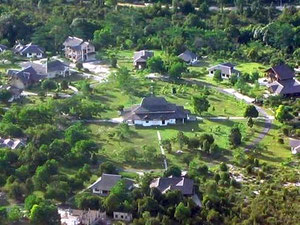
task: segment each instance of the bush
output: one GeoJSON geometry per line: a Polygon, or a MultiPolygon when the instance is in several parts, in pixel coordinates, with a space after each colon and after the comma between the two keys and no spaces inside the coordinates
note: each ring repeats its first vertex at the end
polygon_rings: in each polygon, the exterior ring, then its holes
{"type": "Polygon", "coordinates": [[[76,64],[76,68],[79,70],[82,70],[83,68],[83,64],[81,62],[77,62],[76,64]]]}
{"type": "Polygon", "coordinates": [[[284,144],[284,139],[283,138],[279,138],[278,141],[279,144],[284,144]]]}

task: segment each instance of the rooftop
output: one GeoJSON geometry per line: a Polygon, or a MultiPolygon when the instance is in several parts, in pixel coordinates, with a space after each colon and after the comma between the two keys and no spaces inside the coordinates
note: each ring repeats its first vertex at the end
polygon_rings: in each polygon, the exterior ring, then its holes
{"type": "Polygon", "coordinates": [[[295,76],[294,70],[289,67],[288,65],[284,64],[281,64],[277,65],[268,69],[267,72],[273,71],[278,76],[280,80],[284,80],[291,79],[295,76]]]}

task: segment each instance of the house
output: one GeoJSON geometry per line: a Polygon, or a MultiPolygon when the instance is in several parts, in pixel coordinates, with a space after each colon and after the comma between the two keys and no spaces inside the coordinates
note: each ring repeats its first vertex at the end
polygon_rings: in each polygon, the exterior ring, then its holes
{"type": "Polygon", "coordinates": [[[132,214],[131,213],[123,212],[113,212],[113,219],[116,220],[120,221],[131,222],[133,218],[132,214]]]}
{"type": "Polygon", "coordinates": [[[294,139],[290,139],[290,143],[291,149],[292,154],[299,154],[300,152],[300,140],[294,139]]]}
{"type": "Polygon", "coordinates": [[[37,71],[31,66],[21,70],[8,70],[7,74],[10,78],[9,83],[12,87],[17,88],[23,90],[28,87],[41,81],[41,80],[46,78],[47,76],[43,74],[41,74],[37,71]]]}
{"type": "Polygon", "coordinates": [[[146,68],[146,63],[148,59],[154,56],[154,52],[152,51],[144,50],[140,50],[142,51],[135,52],[134,55],[133,63],[135,68],[138,69],[142,69],[146,68]]]}
{"type": "Polygon", "coordinates": [[[0,53],[8,49],[8,47],[4,45],[0,44],[0,53]]]}
{"type": "Polygon", "coordinates": [[[40,74],[42,74],[46,76],[48,78],[54,78],[60,76],[65,77],[70,75],[70,69],[68,65],[63,62],[59,60],[48,60],[48,59],[44,62],[46,63],[27,62],[26,62],[22,64],[22,68],[33,67],[35,71],[36,71],[40,74]]]}
{"type": "Polygon", "coordinates": [[[174,104],[168,102],[162,97],[145,97],[140,104],[124,110],[121,114],[124,121],[130,124],[146,126],[165,126],[169,124],[183,123],[190,119],[189,118],[190,111],[183,108],[183,106],[178,106],[174,104]]]}
{"type": "Polygon", "coordinates": [[[235,69],[235,65],[231,63],[221,63],[223,64],[219,64],[212,67],[208,68],[209,74],[213,76],[217,70],[221,71],[221,75],[222,79],[230,79],[230,77],[234,74],[239,75],[240,73],[241,72],[235,69]]]}
{"type": "Polygon", "coordinates": [[[95,59],[95,47],[92,43],[88,41],[84,41],[83,39],[75,37],[69,36],[65,41],[63,44],[64,47],[65,57],[74,62],[83,62],[93,60],[95,59]]]}
{"type": "Polygon", "coordinates": [[[177,190],[181,192],[183,196],[193,196],[194,194],[194,182],[193,180],[182,176],[183,177],[179,177],[171,176],[169,177],[163,177],[157,178],[152,181],[150,185],[150,188],[156,188],[163,194],[170,190],[177,190]]]}
{"type": "Polygon", "coordinates": [[[285,64],[279,64],[279,65],[272,67],[267,70],[266,71],[266,76],[268,80],[268,85],[270,92],[276,95],[280,95],[285,97],[300,96],[300,83],[295,77],[295,71],[285,64]]]}
{"type": "Polygon", "coordinates": [[[58,212],[60,214],[61,220],[61,225],[90,225],[94,224],[101,219],[106,219],[106,213],[98,210],[87,210],[67,209],[60,209],[59,207],[58,212]]]}
{"type": "Polygon", "coordinates": [[[123,180],[125,183],[126,187],[128,190],[132,190],[133,189],[134,181],[130,179],[124,178],[121,177],[121,175],[111,174],[102,174],[102,176],[94,183],[90,186],[89,185],[88,189],[91,189],[94,194],[97,194],[103,196],[108,196],[111,190],[119,181],[123,180]]]}
{"type": "Polygon", "coordinates": [[[43,57],[45,52],[44,48],[41,47],[37,45],[31,43],[24,45],[19,42],[18,44],[13,47],[13,52],[16,54],[20,54],[18,55],[24,56],[28,58],[41,58],[43,57]]]}
{"type": "Polygon", "coordinates": [[[25,140],[19,139],[10,139],[12,138],[2,139],[0,136],[0,147],[3,148],[9,148],[13,150],[19,148],[23,146],[25,146],[25,140]]]}
{"type": "Polygon", "coordinates": [[[196,65],[194,64],[198,63],[198,56],[194,53],[188,50],[184,51],[186,52],[181,53],[178,57],[188,64],[191,65],[196,65]]]}

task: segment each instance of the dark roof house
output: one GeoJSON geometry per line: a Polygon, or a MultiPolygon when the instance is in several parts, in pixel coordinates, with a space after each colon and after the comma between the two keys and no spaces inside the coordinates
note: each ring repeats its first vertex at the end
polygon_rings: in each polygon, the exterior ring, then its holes
{"type": "Polygon", "coordinates": [[[165,98],[161,97],[144,97],[140,105],[136,105],[123,111],[122,114],[124,121],[138,125],[148,126],[155,125],[160,125],[160,126],[169,124],[175,124],[179,120],[183,122],[189,118],[190,111],[183,108],[183,106],[178,106],[174,104],[167,102],[165,98]]]}
{"type": "Polygon", "coordinates": [[[20,43],[18,43],[13,49],[14,53],[24,56],[26,56],[28,58],[36,57],[38,58],[42,58],[44,55],[45,49],[37,45],[31,43],[24,45],[20,43]]]}
{"type": "Polygon", "coordinates": [[[181,53],[178,57],[181,59],[185,62],[192,65],[198,62],[198,56],[194,53],[188,50],[184,51],[186,52],[181,53]]]}
{"type": "Polygon", "coordinates": [[[24,89],[29,86],[40,81],[45,78],[46,78],[46,75],[44,74],[39,73],[39,71],[36,71],[34,67],[30,66],[20,71],[12,70],[8,70],[7,74],[10,76],[10,85],[13,87],[20,89],[24,89]]]}
{"type": "Polygon", "coordinates": [[[46,60],[46,61],[44,64],[31,62],[27,62],[22,64],[22,67],[25,68],[32,66],[37,73],[45,75],[49,78],[53,78],[54,77],[58,74],[63,76],[67,74],[65,73],[69,74],[69,66],[63,62],[62,62],[59,60],[52,60],[50,61],[46,60]]]}
{"type": "Polygon", "coordinates": [[[146,67],[146,63],[148,59],[154,56],[154,52],[152,51],[145,50],[141,50],[141,51],[136,52],[135,51],[133,60],[134,66],[138,69],[142,69],[146,67]]]}
{"type": "Polygon", "coordinates": [[[290,139],[290,143],[292,154],[296,154],[300,153],[300,140],[294,139],[290,139]]]}
{"type": "Polygon", "coordinates": [[[4,45],[0,44],[0,52],[2,52],[8,49],[8,47],[4,45]]]}
{"type": "Polygon", "coordinates": [[[178,177],[170,176],[172,177],[167,177],[157,178],[152,181],[150,185],[150,188],[156,188],[163,194],[170,190],[176,190],[180,191],[183,195],[188,196],[190,196],[194,194],[194,181],[188,178],[184,177],[178,177]]]}
{"type": "Polygon", "coordinates": [[[133,187],[134,181],[126,178],[122,178],[121,175],[111,174],[102,174],[102,176],[94,183],[88,188],[91,189],[92,189],[93,193],[102,195],[104,196],[108,195],[110,191],[119,181],[124,180],[126,186],[128,190],[131,190],[133,187]]]}
{"type": "Polygon", "coordinates": [[[291,69],[288,65],[284,64],[279,64],[266,70],[267,74],[271,80],[271,81],[278,80],[276,81],[282,80],[286,80],[291,79],[295,77],[295,73],[293,69],[291,69]]]}
{"type": "Polygon", "coordinates": [[[266,76],[268,77],[269,81],[268,87],[269,87],[270,92],[271,92],[277,95],[280,95],[288,97],[291,96],[299,96],[300,94],[300,82],[295,78],[295,74],[293,70],[288,66],[284,64],[280,64],[280,65],[275,66],[266,70],[266,76]]]}
{"type": "Polygon", "coordinates": [[[232,76],[231,75],[235,74],[239,75],[240,73],[241,72],[237,70],[236,71],[235,66],[237,66],[231,63],[223,63],[216,65],[209,68],[208,67],[209,74],[213,75],[217,70],[221,71],[221,75],[223,79],[228,79],[232,76]]]}

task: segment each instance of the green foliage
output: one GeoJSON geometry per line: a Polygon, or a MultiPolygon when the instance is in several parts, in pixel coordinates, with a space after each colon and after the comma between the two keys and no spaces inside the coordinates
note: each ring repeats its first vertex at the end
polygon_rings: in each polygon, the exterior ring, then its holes
{"type": "Polygon", "coordinates": [[[239,128],[235,127],[231,129],[229,137],[229,141],[231,145],[235,146],[235,147],[240,145],[241,144],[242,136],[240,131],[239,128]]]}
{"type": "Polygon", "coordinates": [[[258,116],[259,114],[255,106],[253,105],[247,105],[247,106],[244,113],[244,117],[253,118],[259,117],[258,116]]]}
{"type": "Polygon", "coordinates": [[[39,204],[37,204],[33,206],[30,212],[30,219],[32,224],[37,225],[60,225],[60,215],[58,214],[57,207],[49,202],[42,202],[39,204]]]}
{"type": "Polygon", "coordinates": [[[283,122],[289,120],[290,120],[294,117],[290,114],[289,110],[290,110],[287,106],[281,105],[280,105],[275,112],[275,117],[278,121],[283,122]]]}
{"type": "Polygon", "coordinates": [[[207,111],[210,106],[209,102],[206,95],[203,95],[199,96],[192,96],[191,102],[194,112],[201,115],[203,112],[207,111]]]}
{"type": "Polygon", "coordinates": [[[9,91],[5,89],[1,89],[0,92],[0,101],[3,103],[7,103],[8,101],[12,96],[11,92],[9,92],[9,91]]]}
{"type": "Polygon", "coordinates": [[[47,79],[43,81],[41,86],[42,88],[43,89],[47,91],[53,90],[57,88],[57,85],[55,81],[48,79],[47,79]]]}
{"type": "Polygon", "coordinates": [[[176,208],[174,216],[178,221],[183,222],[185,221],[190,217],[191,213],[190,209],[187,207],[181,202],[176,208]]]}
{"type": "Polygon", "coordinates": [[[177,166],[172,166],[168,167],[168,169],[164,172],[164,176],[167,177],[171,176],[180,177],[181,175],[181,169],[177,166]]]}
{"type": "Polygon", "coordinates": [[[221,82],[223,80],[221,74],[221,70],[217,70],[214,72],[213,79],[214,80],[217,82],[221,82]]]}
{"type": "Polygon", "coordinates": [[[150,58],[147,60],[147,66],[151,72],[156,73],[163,73],[165,71],[164,64],[163,60],[159,56],[155,56],[150,58]]]}

